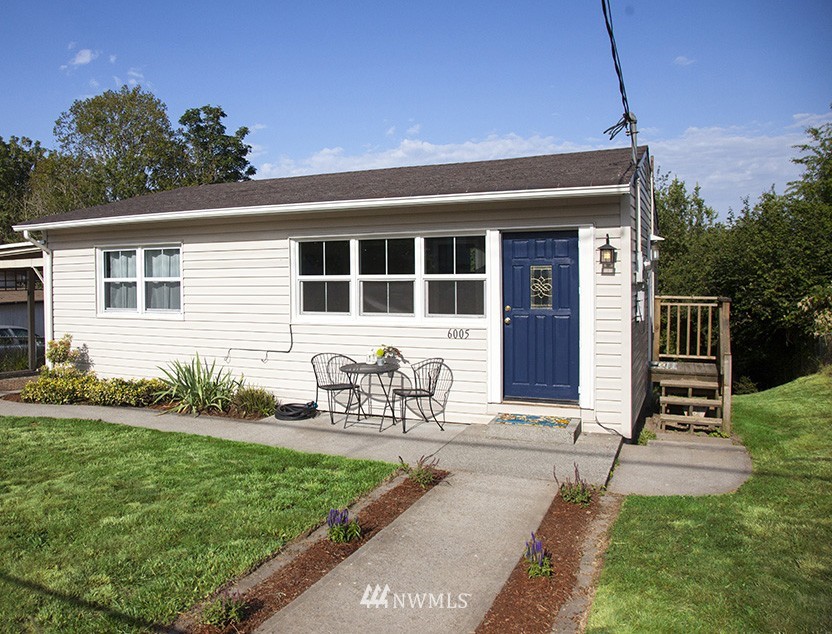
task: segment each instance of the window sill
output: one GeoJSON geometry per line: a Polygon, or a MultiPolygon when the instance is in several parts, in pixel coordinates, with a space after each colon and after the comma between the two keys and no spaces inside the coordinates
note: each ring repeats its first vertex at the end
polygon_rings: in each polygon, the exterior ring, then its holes
{"type": "Polygon", "coordinates": [[[464,328],[485,330],[487,326],[487,320],[485,316],[435,317],[415,317],[411,315],[398,316],[387,314],[381,314],[377,316],[361,315],[315,315],[303,314],[294,316],[293,323],[300,325],[362,326],[408,328],[464,328]]]}
{"type": "Polygon", "coordinates": [[[150,311],[141,313],[128,311],[99,311],[95,314],[97,318],[110,319],[143,320],[183,321],[184,321],[184,312],[180,311],[160,312],[150,311]]]}

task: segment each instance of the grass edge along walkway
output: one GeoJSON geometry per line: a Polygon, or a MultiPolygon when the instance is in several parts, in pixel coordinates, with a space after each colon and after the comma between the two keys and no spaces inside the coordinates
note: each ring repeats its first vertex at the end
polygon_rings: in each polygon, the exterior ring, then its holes
{"type": "Polygon", "coordinates": [[[321,522],[330,508],[346,506],[389,476],[397,468],[393,464],[315,454],[179,433],[164,432],[86,420],[0,416],[0,445],[4,453],[0,466],[0,623],[14,631],[81,632],[140,631],[173,621],[176,615],[275,552],[284,544],[321,522]]]}
{"type": "Polygon", "coordinates": [[[586,632],[770,632],[832,631],[832,413],[832,377],[815,374],[758,394],[735,397],[733,415],[735,428],[752,457],[754,471],[751,479],[734,494],[702,497],[627,497],[614,527],[586,632]]]}

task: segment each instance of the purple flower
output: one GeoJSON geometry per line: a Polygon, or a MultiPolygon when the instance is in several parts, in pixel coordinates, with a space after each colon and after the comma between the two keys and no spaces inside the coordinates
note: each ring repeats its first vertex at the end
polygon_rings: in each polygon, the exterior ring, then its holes
{"type": "Polygon", "coordinates": [[[346,508],[340,511],[334,508],[329,511],[327,519],[327,524],[329,528],[336,526],[345,525],[349,523],[349,512],[346,508]]]}

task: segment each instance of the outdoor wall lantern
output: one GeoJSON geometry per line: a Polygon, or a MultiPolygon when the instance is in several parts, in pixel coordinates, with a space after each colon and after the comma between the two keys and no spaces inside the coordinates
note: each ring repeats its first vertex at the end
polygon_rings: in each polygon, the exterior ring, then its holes
{"type": "Polygon", "coordinates": [[[602,266],[602,274],[610,274],[615,273],[615,265],[617,258],[617,249],[610,244],[609,233],[606,236],[606,244],[599,247],[600,255],[600,262],[602,266]]]}

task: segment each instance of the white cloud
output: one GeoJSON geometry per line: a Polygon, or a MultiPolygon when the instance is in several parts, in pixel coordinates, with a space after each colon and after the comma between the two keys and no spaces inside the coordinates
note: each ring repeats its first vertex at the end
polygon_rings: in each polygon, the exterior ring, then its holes
{"type": "Polygon", "coordinates": [[[98,88],[99,86],[99,82],[95,79],[93,78],[89,80],[89,86],[92,88],[98,88]]]}
{"type": "Polygon", "coordinates": [[[481,140],[472,140],[456,143],[437,144],[415,139],[405,139],[392,148],[370,150],[360,154],[347,154],[342,147],[326,148],[300,160],[282,156],[277,162],[265,162],[258,167],[258,177],[266,178],[415,165],[474,161],[593,149],[593,146],[576,144],[538,135],[526,138],[513,134],[503,135],[493,135],[481,140]]]}
{"type": "Polygon", "coordinates": [[[135,68],[130,68],[127,73],[128,77],[127,84],[132,87],[134,87],[138,85],[144,81],[144,75],[139,69],[135,68]]]}
{"type": "Polygon", "coordinates": [[[673,63],[678,66],[688,66],[694,64],[696,60],[683,56],[678,56],[674,59],[673,63]]]}
{"type": "Polygon", "coordinates": [[[385,131],[385,135],[389,137],[393,137],[395,135],[396,131],[396,126],[391,126],[385,131]]]}
{"type": "MultiPolygon", "coordinates": [[[[800,114],[793,118],[802,125],[790,125],[778,130],[762,126],[712,127],[690,127],[676,137],[661,137],[656,129],[639,136],[640,143],[648,144],[660,170],[673,174],[685,181],[690,191],[698,182],[704,201],[724,217],[730,208],[739,211],[746,196],[753,202],[774,184],[778,192],[784,191],[788,183],[800,177],[801,169],[790,160],[799,154],[793,146],[807,141],[802,127],[832,120],[832,115],[800,114]]],[[[278,161],[264,162],[258,166],[257,179],[415,165],[474,161],[621,147],[621,141],[614,145],[605,139],[591,139],[581,143],[567,141],[551,136],[522,137],[514,133],[454,143],[433,143],[423,140],[405,139],[393,147],[372,149],[352,155],[340,147],[324,148],[304,158],[282,157],[278,161]]]]}
{"type": "Polygon", "coordinates": [[[832,123],[832,111],[820,114],[810,113],[798,113],[792,116],[793,122],[790,127],[804,129],[807,127],[816,127],[828,123],[832,123]]]}
{"type": "Polygon", "coordinates": [[[418,124],[418,123],[411,126],[407,129],[406,134],[408,136],[414,136],[418,135],[421,129],[421,124],[418,124]]]}
{"type": "Polygon", "coordinates": [[[60,67],[61,70],[69,70],[88,64],[96,59],[101,54],[97,51],[94,51],[90,49],[79,49],[74,57],[65,64],[60,67]]]}
{"type": "Polygon", "coordinates": [[[267,129],[268,125],[260,123],[256,123],[251,126],[248,128],[252,131],[256,131],[260,130],[267,129]]]}
{"type": "Polygon", "coordinates": [[[687,183],[689,191],[696,183],[700,185],[703,199],[723,217],[731,207],[736,211],[742,207],[743,198],[748,197],[753,204],[763,192],[774,186],[781,194],[789,182],[796,180],[801,172],[800,167],[790,160],[799,154],[794,146],[806,140],[802,130],[785,130],[772,133],[743,127],[718,127],[698,128],[687,128],[680,136],[650,142],[651,151],[660,170],[674,174],[687,183]]]}
{"type": "Polygon", "coordinates": [[[113,64],[116,62],[117,58],[118,57],[114,54],[110,54],[109,57],[109,61],[112,65],[113,64]]]}
{"type": "Polygon", "coordinates": [[[74,49],[77,45],[78,44],[74,41],[72,41],[68,43],[67,48],[68,51],[74,50],[74,49]]]}

